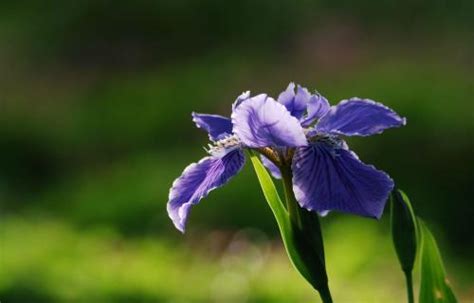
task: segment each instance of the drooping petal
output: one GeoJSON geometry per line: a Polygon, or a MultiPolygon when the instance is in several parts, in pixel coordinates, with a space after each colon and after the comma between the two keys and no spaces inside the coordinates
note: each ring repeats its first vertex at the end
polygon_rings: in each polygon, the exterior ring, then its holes
{"type": "Polygon", "coordinates": [[[276,147],[285,147],[304,146],[308,144],[303,130],[299,122],[295,117],[291,116],[290,112],[281,104],[264,94],[261,94],[246,100],[239,105],[232,113],[233,132],[237,135],[244,145],[252,148],[267,147],[271,146],[276,147]]]}
{"type": "Polygon", "coordinates": [[[232,110],[233,110],[241,104],[239,103],[241,103],[250,97],[250,91],[246,91],[239,95],[232,105],[232,110]]]}
{"type": "Polygon", "coordinates": [[[292,165],[293,173],[293,188],[297,199],[301,206],[309,210],[320,212],[335,210],[365,216],[379,218],[382,214],[386,200],[394,185],[392,179],[385,173],[370,165],[364,164],[352,151],[342,148],[332,146],[326,143],[318,142],[306,147],[298,148],[295,154],[292,165]]]}
{"type": "Polygon", "coordinates": [[[307,105],[311,97],[311,95],[307,89],[297,84],[296,95],[295,92],[295,85],[292,81],[288,86],[286,90],[281,93],[278,97],[277,101],[285,106],[291,115],[299,119],[306,113],[307,105]]]}
{"type": "Polygon", "coordinates": [[[217,157],[206,157],[197,163],[194,163],[185,168],[181,176],[174,181],[169,193],[169,200],[167,206],[168,214],[177,229],[184,233],[185,224],[191,207],[196,204],[212,190],[221,186],[228,182],[230,178],[237,174],[243,166],[245,158],[241,150],[234,150],[221,158],[217,157]]]}
{"type": "Polygon", "coordinates": [[[197,113],[193,112],[192,114],[193,120],[198,128],[201,128],[208,132],[209,138],[214,141],[218,140],[225,136],[232,134],[232,123],[230,119],[219,115],[205,114],[197,113]]]}
{"type": "Polygon", "coordinates": [[[380,133],[387,128],[398,127],[406,124],[406,120],[391,109],[381,104],[368,99],[353,98],[342,101],[337,105],[332,107],[327,114],[322,117],[316,127],[319,132],[325,133],[340,134],[350,136],[367,136],[380,133]]]}
{"type": "Polygon", "coordinates": [[[319,94],[316,94],[312,95],[307,105],[307,116],[302,119],[301,124],[306,127],[310,125],[318,119],[319,119],[325,115],[329,110],[330,106],[328,101],[326,98],[319,94]]]}
{"type": "Polygon", "coordinates": [[[260,158],[262,163],[270,172],[273,177],[277,179],[281,179],[281,172],[279,168],[272,162],[267,158],[265,156],[261,155],[260,158]]]}

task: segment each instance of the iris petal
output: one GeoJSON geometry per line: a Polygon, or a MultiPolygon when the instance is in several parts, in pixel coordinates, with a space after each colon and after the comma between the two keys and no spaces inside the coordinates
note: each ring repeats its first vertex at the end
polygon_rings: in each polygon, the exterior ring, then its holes
{"type": "Polygon", "coordinates": [[[273,177],[277,179],[281,179],[281,172],[279,168],[272,162],[267,158],[265,156],[261,155],[260,158],[262,163],[270,172],[273,177]]]}
{"type": "Polygon", "coordinates": [[[201,128],[208,132],[209,138],[214,141],[216,141],[225,136],[232,134],[232,123],[230,119],[219,115],[205,114],[197,113],[193,112],[192,114],[193,120],[198,128],[201,128]]]}
{"type": "Polygon", "coordinates": [[[290,112],[281,104],[264,94],[261,94],[243,101],[232,113],[233,132],[238,136],[245,146],[253,148],[266,147],[272,146],[275,147],[285,147],[304,146],[308,144],[303,130],[299,122],[295,117],[291,116],[290,112]]]}
{"type": "Polygon", "coordinates": [[[392,179],[385,173],[361,162],[353,152],[344,148],[334,147],[326,143],[319,142],[306,147],[298,148],[295,154],[292,165],[293,173],[293,187],[297,200],[303,208],[319,212],[334,210],[363,216],[379,218],[382,214],[386,200],[394,185],[392,179]]]}
{"type": "Polygon", "coordinates": [[[284,91],[278,96],[277,101],[285,106],[292,116],[296,117],[297,119],[301,119],[305,113],[307,108],[307,105],[311,97],[311,95],[307,89],[297,84],[296,93],[295,92],[295,85],[292,81],[288,86],[286,90],[284,91]]]}
{"type": "Polygon", "coordinates": [[[303,118],[302,117],[305,113],[307,109],[307,106],[310,100],[312,95],[310,93],[306,88],[299,85],[297,85],[296,93],[293,104],[293,107],[291,111],[292,115],[298,118],[299,119],[303,118]]]}
{"type": "Polygon", "coordinates": [[[210,191],[223,185],[232,177],[240,171],[245,161],[243,153],[238,149],[227,154],[221,158],[215,157],[206,157],[201,160],[186,167],[181,176],[174,181],[169,194],[169,200],[167,206],[168,214],[177,229],[184,232],[185,225],[191,206],[195,205],[204,197],[208,195],[210,191]]]}
{"type": "Polygon", "coordinates": [[[322,117],[329,111],[330,107],[328,100],[326,98],[319,94],[314,94],[316,95],[312,95],[307,105],[307,116],[302,119],[301,124],[306,127],[310,125],[318,119],[322,117]]]}
{"type": "Polygon", "coordinates": [[[342,101],[337,105],[332,107],[327,114],[321,118],[316,127],[318,132],[325,133],[340,134],[350,136],[367,136],[380,133],[385,129],[405,125],[406,121],[405,118],[401,118],[398,114],[391,109],[381,104],[368,99],[353,98],[342,101]]]}
{"type": "Polygon", "coordinates": [[[295,90],[294,92],[295,87],[295,83],[292,82],[291,81],[285,91],[281,92],[277,99],[277,101],[285,106],[288,110],[291,113],[295,96],[295,90]]]}

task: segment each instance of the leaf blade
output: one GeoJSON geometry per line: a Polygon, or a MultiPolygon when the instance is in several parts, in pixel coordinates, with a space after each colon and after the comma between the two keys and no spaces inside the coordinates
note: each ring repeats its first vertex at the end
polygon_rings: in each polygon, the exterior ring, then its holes
{"type": "Polygon", "coordinates": [[[280,230],[289,228],[288,214],[281,200],[274,184],[270,176],[261,162],[257,156],[253,152],[249,152],[251,161],[262,189],[264,196],[272,211],[277,221],[280,230]]]}
{"type": "Polygon", "coordinates": [[[423,221],[418,218],[418,224],[420,232],[421,243],[420,247],[421,261],[421,281],[419,297],[419,303],[455,303],[457,300],[447,280],[444,266],[441,255],[434,237],[423,221]]]}
{"type": "Polygon", "coordinates": [[[249,152],[250,158],[259,181],[266,200],[270,207],[276,219],[281,235],[286,251],[292,264],[313,287],[315,286],[311,272],[306,266],[304,261],[299,253],[298,254],[296,235],[292,228],[292,225],[287,211],[269,174],[258,157],[254,152],[249,152]]]}

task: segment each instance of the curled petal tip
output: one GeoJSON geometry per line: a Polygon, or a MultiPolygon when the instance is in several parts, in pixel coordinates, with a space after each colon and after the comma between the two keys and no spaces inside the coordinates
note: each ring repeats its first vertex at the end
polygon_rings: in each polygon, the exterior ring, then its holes
{"type": "Polygon", "coordinates": [[[208,132],[209,138],[214,141],[218,140],[218,139],[224,135],[228,135],[232,133],[232,124],[230,119],[219,115],[207,114],[192,112],[192,120],[198,128],[202,129],[208,132]]]}
{"type": "Polygon", "coordinates": [[[232,110],[235,110],[241,103],[249,98],[250,98],[250,91],[248,90],[243,92],[236,98],[236,99],[232,105],[232,110]]]}

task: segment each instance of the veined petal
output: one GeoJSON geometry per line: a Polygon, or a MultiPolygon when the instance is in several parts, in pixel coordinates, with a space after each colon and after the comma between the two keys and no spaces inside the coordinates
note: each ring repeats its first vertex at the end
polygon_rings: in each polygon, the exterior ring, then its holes
{"type": "Polygon", "coordinates": [[[192,114],[193,120],[198,128],[201,128],[208,132],[209,138],[214,141],[218,140],[225,136],[232,134],[232,123],[230,119],[219,115],[205,114],[197,113],[193,112],[192,114]]]}
{"type": "Polygon", "coordinates": [[[340,134],[350,136],[367,136],[380,133],[387,128],[398,127],[406,124],[406,119],[399,116],[396,112],[380,103],[368,99],[353,98],[342,101],[337,105],[332,107],[327,114],[322,117],[315,128],[320,132],[325,133],[340,134]]]}
{"type": "Polygon", "coordinates": [[[326,143],[318,142],[306,147],[298,148],[293,159],[292,167],[293,171],[293,187],[297,201],[306,209],[321,212],[333,210],[364,216],[379,218],[382,214],[388,196],[394,185],[392,179],[385,173],[360,161],[352,151],[332,146],[326,143]]]}
{"type": "Polygon", "coordinates": [[[277,179],[281,179],[281,172],[279,168],[271,161],[269,159],[262,155],[260,155],[260,158],[262,163],[270,172],[273,177],[277,179]]]}
{"type": "Polygon", "coordinates": [[[181,176],[174,181],[169,193],[169,200],[167,206],[168,214],[177,229],[184,233],[185,224],[191,207],[196,204],[212,190],[221,186],[228,182],[230,178],[237,174],[243,166],[245,158],[241,150],[235,150],[222,157],[206,157],[201,160],[186,167],[181,176]]]}
{"type": "Polygon", "coordinates": [[[313,95],[312,95],[307,105],[307,116],[302,119],[301,124],[306,127],[312,124],[313,122],[322,117],[329,111],[330,106],[328,101],[326,98],[319,94],[315,94],[313,95]]]}
{"type": "Polygon", "coordinates": [[[261,94],[243,101],[232,113],[233,132],[237,135],[244,145],[252,148],[267,147],[271,146],[276,147],[285,147],[304,146],[308,144],[303,130],[299,122],[295,117],[291,116],[290,112],[281,104],[264,94],[261,94]]]}
{"type": "Polygon", "coordinates": [[[296,93],[295,92],[295,85],[292,81],[288,86],[286,90],[281,93],[278,97],[277,101],[285,106],[291,115],[299,119],[306,113],[307,105],[311,97],[311,95],[307,89],[297,84],[296,93]]]}

